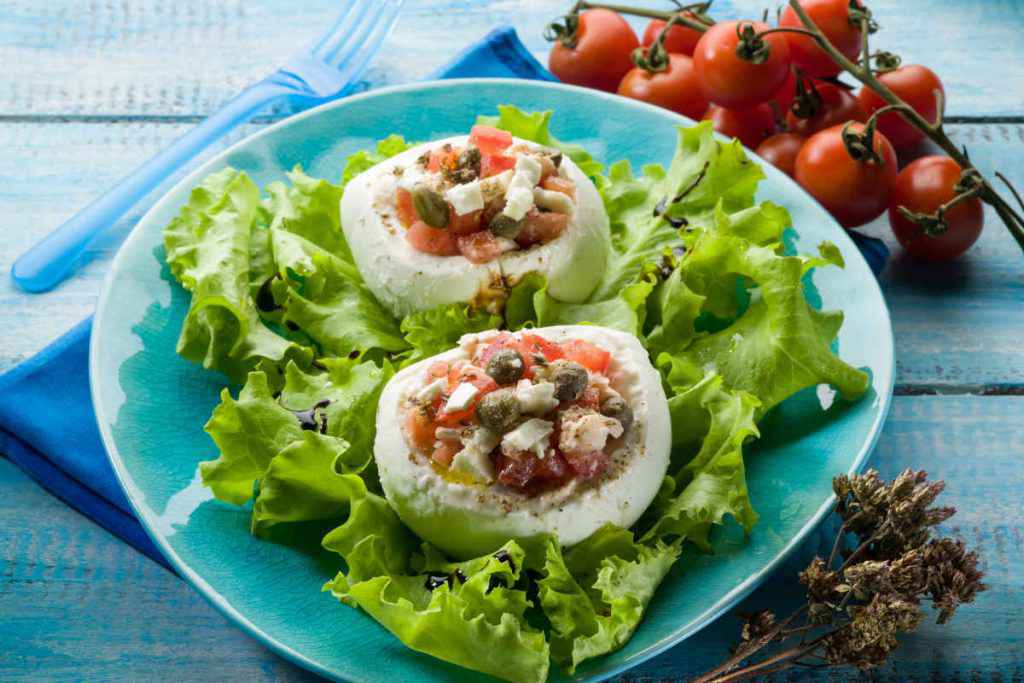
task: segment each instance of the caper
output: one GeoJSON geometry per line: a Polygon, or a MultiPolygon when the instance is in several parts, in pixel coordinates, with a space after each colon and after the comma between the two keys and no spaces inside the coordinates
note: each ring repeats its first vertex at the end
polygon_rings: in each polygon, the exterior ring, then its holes
{"type": "Polygon", "coordinates": [[[551,380],[555,387],[555,398],[561,401],[573,401],[581,396],[589,381],[589,376],[587,370],[577,363],[560,359],[552,363],[549,370],[551,380]]]}
{"type": "Polygon", "coordinates": [[[428,187],[420,186],[414,189],[412,193],[413,206],[418,217],[429,226],[439,229],[445,229],[448,225],[450,214],[449,205],[439,193],[428,187]]]}
{"type": "Polygon", "coordinates": [[[629,431],[634,419],[633,411],[625,400],[621,396],[613,395],[604,399],[600,406],[600,412],[605,416],[610,417],[619,421],[624,432],[629,431]]]}
{"type": "Polygon", "coordinates": [[[508,216],[503,213],[499,213],[493,218],[488,226],[489,231],[497,237],[503,237],[509,239],[515,239],[521,229],[523,224],[523,220],[516,220],[508,216]]]}
{"type": "Polygon", "coordinates": [[[485,372],[499,384],[506,385],[515,383],[522,377],[525,367],[522,356],[515,349],[504,348],[496,352],[488,361],[485,372]]]}
{"type": "Polygon", "coordinates": [[[477,405],[476,414],[481,425],[490,430],[501,433],[511,430],[516,424],[521,416],[519,403],[512,389],[507,388],[494,391],[485,395],[477,405]]]}

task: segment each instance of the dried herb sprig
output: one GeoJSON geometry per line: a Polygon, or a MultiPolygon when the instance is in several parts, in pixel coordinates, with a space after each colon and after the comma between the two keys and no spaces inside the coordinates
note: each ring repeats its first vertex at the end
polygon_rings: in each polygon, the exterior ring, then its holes
{"type": "Polygon", "coordinates": [[[972,602],[978,593],[985,590],[976,552],[967,550],[961,541],[946,537],[934,538],[934,527],[956,514],[954,508],[934,505],[945,487],[944,482],[928,482],[926,472],[906,470],[891,482],[884,482],[874,469],[860,475],[835,477],[832,484],[837,500],[834,511],[843,522],[828,558],[815,557],[798,577],[805,589],[806,603],[782,620],[768,610],[744,616],[740,641],[727,661],[695,680],[701,683],[731,683],[799,666],[828,667],[851,666],[864,671],[880,666],[899,645],[898,635],[913,632],[925,619],[924,605],[930,601],[940,624],[947,622],[960,605],[972,602]]]}

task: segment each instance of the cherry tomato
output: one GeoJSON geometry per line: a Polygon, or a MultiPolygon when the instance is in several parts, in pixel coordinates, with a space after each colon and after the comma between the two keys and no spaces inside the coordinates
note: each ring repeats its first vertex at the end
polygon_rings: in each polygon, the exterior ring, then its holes
{"type": "Polygon", "coordinates": [[[756,153],[777,168],[781,170],[791,177],[795,174],[796,159],[806,139],[794,133],[779,133],[768,138],[757,147],[756,153]]]}
{"type": "Polygon", "coordinates": [[[780,111],[784,112],[788,111],[796,95],[797,77],[795,68],[791,66],[786,79],[781,86],[772,97],[772,100],[777,103],[780,111]]]}
{"type": "Polygon", "coordinates": [[[708,109],[703,118],[712,121],[715,130],[725,136],[738,138],[742,144],[751,149],[755,149],[766,139],[776,132],[776,124],[774,111],[769,104],[763,104],[747,109],[728,109],[712,104],[708,109]]]}
{"type": "Polygon", "coordinates": [[[857,98],[847,90],[828,83],[814,83],[813,87],[821,98],[819,109],[812,117],[805,119],[799,117],[791,110],[787,113],[786,120],[787,130],[803,136],[808,136],[832,126],[850,121],[856,121],[865,122],[866,118],[857,98]]]}
{"type": "Polygon", "coordinates": [[[423,252],[439,256],[450,256],[460,254],[453,234],[447,230],[434,228],[417,219],[406,232],[406,238],[414,248],[423,252]]]}
{"type": "MultiPolygon", "coordinates": [[[[854,227],[869,222],[881,214],[887,208],[891,187],[897,175],[897,161],[893,147],[884,136],[876,132],[874,136],[873,149],[884,160],[882,164],[857,160],[851,157],[843,141],[841,124],[817,133],[806,141],[797,158],[795,173],[796,181],[831,213],[845,227],[854,227]]],[[[851,129],[860,133],[864,128],[864,124],[854,123],[851,129]]]]}
{"type": "Polygon", "coordinates": [[[962,169],[953,159],[943,156],[927,156],[914,161],[902,170],[895,181],[889,204],[889,218],[894,234],[908,253],[927,261],[945,261],[954,259],[969,249],[980,236],[985,218],[981,201],[977,197],[966,200],[947,210],[944,215],[948,227],[946,231],[934,236],[925,235],[921,228],[903,216],[897,209],[902,206],[915,213],[934,214],[940,206],[951,200],[956,194],[954,187],[960,178],[962,169]]]}
{"type": "MultiPolygon", "coordinates": [[[[909,65],[878,75],[879,81],[885,85],[929,122],[934,122],[938,115],[938,102],[935,95],[936,90],[945,93],[943,85],[937,75],[926,67],[919,65],[909,65]]],[[[911,147],[925,138],[925,133],[916,128],[905,120],[899,112],[889,112],[881,116],[878,122],[878,130],[888,137],[894,146],[899,149],[911,147]]],[[[857,97],[865,113],[869,115],[887,104],[871,88],[863,87],[857,97]]]]}
{"type": "Polygon", "coordinates": [[[669,67],[663,71],[650,72],[640,67],[635,67],[625,75],[618,87],[618,94],[660,106],[696,120],[702,117],[708,106],[708,101],[701,88],[700,83],[691,58],[681,54],[669,54],[669,67]]]}
{"type": "Polygon", "coordinates": [[[769,30],[769,26],[760,22],[743,22],[732,21],[715,24],[700,39],[694,53],[694,60],[703,90],[710,101],[721,106],[735,109],[751,107],[771,99],[787,79],[790,67],[789,45],[781,33],[765,35],[762,40],[768,45],[768,55],[764,62],[757,64],[740,57],[737,53],[740,40],[737,30],[751,26],[758,32],[769,30]]]}
{"type": "MultiPolygon", "coordinates": [[[[664,42],[664,49],[670,53],[692,56],[696,45],[701,37],[702,33],[686,26],[675,24],[669,31],[664,42]]],[[[647,47],[654,43],[660,33],[664,28],[667,22],[662,20],[654,19],[648,25],[643,35],[642,46],[647,47]]],[[[697,19],[692,12],[684,12],[683,16],[690,19],[697,19]]]]}
{"type": "Polygon", "coordinates": [[[614,92],[622,78],[633,66],[631,58],[633,50],[639,47],[639,42],[631,26],[616,12],[603,9],[593,9],[580,13],[575,46],[569,47],[560,42],[556,42],[549,56],[548,64],[551,71],[561,80],[568,83],[614,92]]]}
{"type": "MultiPolygon", "coordinates": [[[[830,41],[841,53],[855,61],[860,51],[861,33],[859,26],[850,20],[850,0],[800,0],[799,4],[830,41]]],[[[822,77],[836,76],[842,70],[816,43],[810,36],[791,33],[784,33],[789,46],[793,62],[810,75],[822,77]]],[[[803,24],[793,9],[787,6],[780,19],[779,26],[789,28],[803,28],[803,24]]]]}

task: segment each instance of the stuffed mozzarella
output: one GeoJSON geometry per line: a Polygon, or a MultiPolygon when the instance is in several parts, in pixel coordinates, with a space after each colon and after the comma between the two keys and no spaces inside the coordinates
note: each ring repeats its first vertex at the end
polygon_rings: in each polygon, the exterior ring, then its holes
{"type": "Polygon", "coordinates": [[[563,545],[576,544],[607,523],[628,527],[636,521],[657,494],[668,466],[671,438],[668,405],[660,380],[641,344],[633,336],[597,326],[559,326],[514,333],[493,331],[464,336],[458,347],[403,369],[384,388],[377,412],[374,454],[386,497],[405,524],[421,537],[462,559],[492,551],[511,538],[522,538],[544,532],[555,532],[563,545]]]}
{"type": "Polygon", "coordinates": [[[610,240],[607,216],[593,182],[567,157],[554,150],[512,137],[506,132],[478,124],[470,134],[416,146],[365,171],[347,184],[341,203],[341,224],[357,265],[372,292],[398,316],[448,303],[468,302],[494,310],[502,308],[508,289],[527,273],[539,272],[547,276],[549,294],[566,302],[584,301],[596,286],[604,270],[610,240]]]}

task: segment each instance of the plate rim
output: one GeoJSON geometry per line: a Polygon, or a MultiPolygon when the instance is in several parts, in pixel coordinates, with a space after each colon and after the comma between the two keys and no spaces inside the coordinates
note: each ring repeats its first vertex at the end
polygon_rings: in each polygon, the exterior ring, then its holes
{"type": "MultiPolygon", "coordinates": [[[[184,579],[210,604],[250,637],[294,664],[332,680],[345,680],[362,683],[361,679],[343,679],[335,672],[267,633],[240,612],[196,571],[179,557],[146,510],[144,493],[135,484],[120,455],[101,401],[104,378],[99,371],[101,338],[108,305],[113,293],[113,286],[127,253],[155,214],[184,189],[190,188],[239,148],[274,132],[348,103],[406,91],[440,89],[457,86],[518,84],[524,86],[583,94],[627,106],[653,110],[684,125],[698,123],[686,117],[653,105],[586,88],[560,83],[516,78],[476,77],[472,78],[438,79],[383,87],[330,101],[289,116],[237,141],[201,164],[164,192],[135,224],[111,261],[100,291],[90,334],[88,367],[94,414],[105,451],[119,483],[144,530],[180,577],[184,579]]],[[[804,525],[757,571],[726,593],[685,627],[677,629],[636,654],[629,660],[589,677],[576,675],[571,679],[602,681],[642,664],[701,631],[746,597],[781,566],[823,521],[833,504],[834,495],[830,493],[804,525]]],[[[880,406],[869,433],[847,473],[854,474],[862,470],[874,449],[891,409],[895,377],[894,340],[890,311],[877,278],[870,277],[870,291],[881,303],[881,314],[887,329],[882,350],[888,376],[878,397],[880,406]]],[[[747,147],[745,151],[759,161],[766,176],[801,194],[805,200],[820,207],[819,203],[794,181],[747,147]]],[[[828,223],[835,234],[832,239],[846,244],[869,271],[870,267],[845,229],[829,216],[828,223]]],[[[729,139],[715,133],[722,140],[729,139]]]]}

